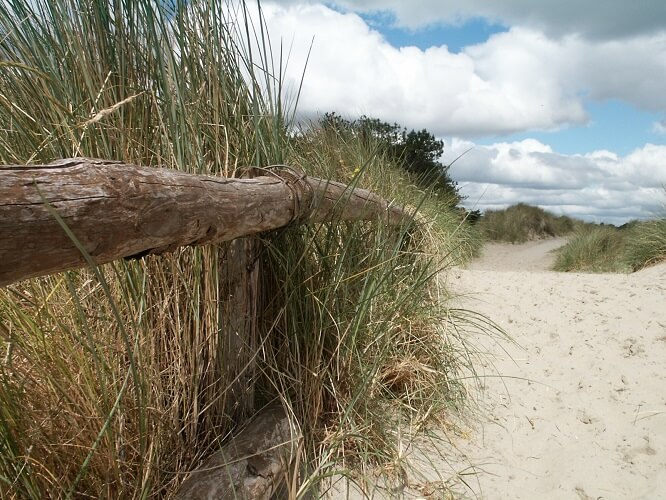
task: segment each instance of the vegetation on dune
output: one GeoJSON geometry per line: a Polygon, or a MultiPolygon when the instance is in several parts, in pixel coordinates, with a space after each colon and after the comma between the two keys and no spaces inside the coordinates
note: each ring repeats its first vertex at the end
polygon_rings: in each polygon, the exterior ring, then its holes
{"type": "MultiPolygon", "coordinates": [[[[295,165],[304,166],[313,175],[324,178],[335,178],[351,185],[361,185],[399,204],[404,202],[416,212],[421,224],[430,232],[434,241],[438,241],[449,263],[462,262],[477,254],[483,242],[482,234],[475,226],[465,223],[465,212],[455,207],[459,199],[452,181],[441,181],[442,185],[425,188],[405,166],[403,146],[397,151],[393,142],[383,135],[359,134],[356,123],[340,119],[336,114],[327,115],[319,122],[313,124],[295,137],[290,161],[295,165]],[[337,124],[334,128],[330,124],[334,116],[337,124]]],[[[370,122],[379,128],[380,122],[362,117],[360,123],[370,122]]],[[[438,162],[422,168],[440,171],[438,162]]],[[[390,126],[394,133],[397,126],[390,126]]]]}
{"type": "Polygon", "coordinates": [[[607,225],[597,226],[588,225],[577,232],[566,245],[559,250],[554,269],[558,271],[603,272],[632,272],[666,260],[666,218],[662,217],[646,221],[634,221],[619,228],[607,225]]]}
{"type": "MultiPolygon", "coordinates": [[[[415,211],[415,222],[393,230],[377,223],[333,223],[285,228],[262,236],[263,307],[257,321],[260,339],[255,368],[241,375],[254,384],[254,405],[279,400],[292,409],[305,434],[295,497],[316,491],[329,475],[378,471],[388,479],[402,478],[407,465],[403,453],[411,434],[467,402],[461,377],[473,375],[474,350],[465,340],[464,325],[487,332],[491,324],[469,312],[452,310],[437,274],[441,269],[470,256],[480,241],[457,213],[408,181],[408,175],[382,140],[315,127],[294,136],[290,132],[290,113],[280,101],[280,68],[272,68],[263,23],[250,17],[244,7],[222,1],[161,3],[150,1],[17,0],[0,6],[0,163],[47,162],[61,157],[88,156],[232,177],[243,167],[288,163],[303,171],[369,188],[415,211]]],[[[225,285],[219,281],[228,245],[214,245],[17,283],[0,291],[0,344],[5,354],[0,364],[0,494],[10,498],[104,497],[109,498],[169,498],[188,471],[243,421],[236,415],[225,365],[224,319],[219,308],[225,285]]]]}
{"type": "Polygon", "coordinates": [[[425,129],[418,131],[414,130],[408,131],[397,123],[391,124],[364,115],[355,120],[346,119],[335,113],[326,113],[320,121],[320,126],[329,133],[341,136],[353,137],[360,141],[367,149],[380,148],[383,154],[390,159],[392,163],[404,169],[408,174],[409,181],[438,197],[441,204],[449,208],[455,207],[461,200],[457,185],[448,174],[449,166],[440,162],[444,146],[443,141],[436,139],[434,135],[425,129]]]}
{"type": "Polygon", "coordinates": [[[489,210],[485,212],[478,222],[478,226],[489,240],[516,243],[521,243],[533,240],[566,235],[574,231],[581,222],[566,216],[556,216],[538,207],[520,203],[501,210],[489,210]]]}
{"type": "Polygon", "coordinates": [[[518,243],[545,238],[570,235],[568,243],[557,251],[557,256],[553,269],[557,271],[600,272],[626,272],[635,271],[666,259],[666,218],[662,216],[649,221],[633,221],[620,227],[609,225],[588,223],[565,216],[556,216],[538,207],[520,203],[502,210],[488,211],[483,214],[476,226],[488,240],[518,243]]]}
{"type": "Polygon", "coordinates": [[[627,268],[623,261],[626,244],[627,235],[625,231],[610,225],[596,226],[590,225],[576,232],[566,245],[558,250],[553,269],[557,271],[602,272],[626,272],[627,268]]]}
{"type": "Polygon", "coordinates": [[[666,217],[655,218],[655,219],[638,223],[631,231],[631,236],[627,241],[624,259],[625,263],[634,271],[660,262],[666,260],[666,217]]]}

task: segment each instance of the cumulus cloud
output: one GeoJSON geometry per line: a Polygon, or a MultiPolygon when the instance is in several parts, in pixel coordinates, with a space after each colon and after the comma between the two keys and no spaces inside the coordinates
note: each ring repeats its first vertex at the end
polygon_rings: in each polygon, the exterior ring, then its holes
{"type": "Polygon", "coordinates": [[[620,224],[632,219],[653,217],[666,201],[666,146],[648,144],[623,157],[609,151],[597,151],[586,154],[565,155],[553,151],[549,146],[532,139],[509,143],[498,143],[487,146],[476,145],[468,141],[453,139],[447,143],[445,162],[468,150],[450,169],[451,177],[459,182],[467,207],[482,210],[504,208],[519,201],[540,206],[555,213],[568,215],[592,221],[603,221],[620,224]]]}
{"type": "MultiPolygon", "coordinates": [[[[438,135],[458,135],[471,136],[479,134],[509,133],[535,127],[551,130],[563,123],[581,123],[587,119],[580,100],[543,73],[548,65],[540,51],[525,53],[520,73],[512,75],[499,59],[478,48],[476,53],[451,54],[445,46],[421,50],[415,47],[394,48],[354,13],[342,14],[321,5],[298,5],[287,8],[266,5],[265,12],[272,34],[294,43],[286,83],[293,89],[298,87],[310,40],[314,40],[298,108],[309,116],[332,110],[351,116],[367,114],[389,121],[397,121],[411,128],[427,128],[438,135]]],[[[528,37],[528,33],[521,33],[519,37],[528,37]]],[[[520,42],[530,44],[536,40],[520,42]]]]}
{"type": "Polygon", "coordinates": [[[622,99],[646,109],[666,109],[666,94],[662,90],[666,75],[666,32],[619,42],[613,41],[590,42],[574,35],[556,41],[532,29],[516,27],[493,36],[484,43],[468,47],[459,53],[451,53],[445,45],[422,50],[415,47],[395,48],[354,13],[341,13],[319,4],[282,6],[274,3],[265,3],[264,10],[273,40],[281,40],[291,51],[286,77],[287,88],[294,94],[299,87],[308,51],[312,48],[299,104],[299,110],[309,117],[329,110],[352,116],[366,114],[413,128],[427,128],[437,135],[473,137],[481,135],[504,134],[534,129],[549,130],[584,123],[588,120],[583,99],[622,99]]]}
{"type": "Polygon", "coordinates": [[[560,97],[560,101],[566,102],[563,98],[575,96],[578,104],[583,98],[596,100],[619,99],[647,110],[666,110],[666,94],[661,90],[666,77],[666,31],[658,34],[638,36],[627,40],[614,40],[591,42],[576,36],[569,36],[559,40],[549,38],[539,32],[522,28],[512,28],[509,32],[497,34],[484,43],[466,48],[465,53],[475,61],[478,73],[483,77],[500,82],[505,86],[519,85],[524,88],[531,87],[540,95],[560,97]]]}
{"type": "MultiPolygon", "coordinates": [[[[637,34],[654,33],[665,30],[666,24],[666,4],[661,0],[642,0],[638,2],[628,2],[624,0],[562,0],[556,1],[512,0],[450,0],[445,2],[438,0],[407,1],[403,0],[335,0],[330,4],[361,13],[386,12],[394,13],[396,25],[413,29],[438,23],[459,24],[469,19],[482,17],[491,21],[511,26],[516,25],[530,27],[556,37],[569,34],[578,34],[589,39],[613,39],[629,37],[637,34]]],[[[302,0],[280,0],[284,5],[302,0]]]]}

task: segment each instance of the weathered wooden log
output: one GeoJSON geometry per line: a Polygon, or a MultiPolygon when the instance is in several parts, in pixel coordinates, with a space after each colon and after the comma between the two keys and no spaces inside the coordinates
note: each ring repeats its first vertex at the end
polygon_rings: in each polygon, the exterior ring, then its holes
{"type": "Polygon", "coordinates": [[[256,237],[237,238],[226,246],[220,253],[218,262],[220,291],[219,296],[219,329],[221,333],[221,366],[225,367],[221,376],[225,378],[221,382],[225,388],[226,414],[236,422],[244,420],[255,413],[254,392],[256,381],[256,362],[259,346],[259,324],[263,309],[261,305],[262,295],[260,275],[261,259],[261,240],[256,237]]]}
{"type": "Polygon", "coordinates": [[[117,259],[166,252],[181,246],[227,241],[296,223],[332,220],[365,220],[382,217],[389,223],[398,223],[406,216],[402,209],[363,189],[353,189],[343,184],[304,176],[285,168],[251,179],[233,179],[189,174],[174,170],[138,166],[107,160],[77,158],[60,160],[47,165],[0,166],[0,287],[22,279],[85,266],[85,259],[53,214],[58,214],[97,265],[117,259]]]}
{"type": "Polygon", "coordinates": [[[280,405],[273,405],[259,412],[248,426],[194,470],[182,484],[174,498],[181,500],[212,500],[239,499],[268,500],[282,482],[287,478],[291,464],[295,459],[301,434],[280,405]]]}

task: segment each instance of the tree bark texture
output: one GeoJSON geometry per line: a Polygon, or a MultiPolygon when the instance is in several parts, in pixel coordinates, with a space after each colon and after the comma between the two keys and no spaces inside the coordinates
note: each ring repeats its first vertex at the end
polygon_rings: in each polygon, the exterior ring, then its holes
{"type": "Polygon", "coordinates": [[[300,432],[293,423],[281,405],[273,405],[259,412],[246,428],[230,439],[228,443],[197,467],[182,484],[175,497],[178,500],[215,500],[238,499],[268,500],[276,489],[287,477],[290,471],[290,466],[296,457],[300,437],[300,432]]]}
{"type": "Polygon", "coordinates": [[[389,224],[399,223],[406,218],[404,211],[366,190],[298,174],[287,168],[276,169],[256,178],[233,179],[189,174],[174,170],[139,166],[108,160],[76,158],[60,160],[46,165],[0,165],[0,287],[18,280],[85,266],[86,260],[53,214],[58,214],[97,265],[120,258],[137,257],[169,251],[181,246],[228,241],[295,223],[320,222],[331,220],[367,220],[382,218],[389,224]]]}

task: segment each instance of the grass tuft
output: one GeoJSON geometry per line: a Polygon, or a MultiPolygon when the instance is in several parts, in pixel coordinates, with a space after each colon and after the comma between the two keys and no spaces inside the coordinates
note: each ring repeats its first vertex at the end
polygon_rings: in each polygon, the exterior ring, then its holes
{"type": "Polygon", "coordinates": [[[560,271],[605,272],[630,272],[639,270],[666,260],[666,219],[663,215],[647,221],[632,221],[619,227],[604,225],[598,226],[586,225],[563,247],[559,250],[554,269],[560,271]]]}
{"type": "Polygon", "coordinates": [[[666,260],[666,217],[663,217],[639,223],[633,228],[631,237],[627,243],[624,260],[627,265],[634,271],[653,265],[666,260]]]}

